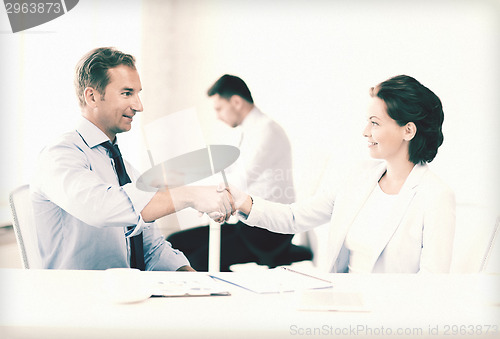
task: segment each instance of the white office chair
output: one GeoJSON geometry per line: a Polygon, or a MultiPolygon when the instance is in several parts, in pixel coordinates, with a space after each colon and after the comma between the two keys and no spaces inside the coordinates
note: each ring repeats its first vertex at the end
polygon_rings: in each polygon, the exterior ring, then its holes
{"type": "Polygon", "coordinates": [[[487,273],[496,273],[496,274],[500,273],[500,247],[499,240],[500,216],[498,216],[496,222],[490,245],[488,249],[480,272],[487,273]]]}
{"type": "Polygon", "coordinates": [[[42,268],[42,262],[38,247],[38,243],[35,226],[32,206],[30,198],[30,194],[29,185],[22,185],[10,193],[10,203],[13,221],[13,225],[23,264],[25,269],[31,269],[42,268]]]}
{"type": "Polygon", "coordinates": [[[496,246],[494,244],[499,225],[500,218],[495,210],[481,206],[469,204],[457,204],[456,213],[456,225],[452,261],[450,271],[452,273],[475,273],[495,270],[500,273],[498,266],[492,258],[496,246]]]}

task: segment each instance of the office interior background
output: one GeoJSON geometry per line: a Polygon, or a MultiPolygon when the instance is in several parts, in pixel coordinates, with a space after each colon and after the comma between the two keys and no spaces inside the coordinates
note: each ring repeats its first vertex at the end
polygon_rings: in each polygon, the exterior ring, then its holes
{"type": "Polygon", "coordinates": [[[73,86],[74,67],[82,55],[95,47],[112,46],[136,56],[143,89],[142,97],[144,111],[136,116],[131,132],[119,135],[122,153],[142,172],[150,167],[142,128],[159,118],[189,107],[196,109],[204,139],[208,143],[231,130],[216,120],[206,89],[224,73],[238,75],[246,81],[259,108],[282,125],[291,140],[294,159],[294,176],[298,200],[314,194],[326,170],[345,172],[353,163],[369,157],[362,131],[365,124],[369,88],[396,74],[411,75],[435,92],[442,99],[445,115],[443,144],[430,167],[455,190],[458,204],[478,204],[498,210],[500,161],[498,154],[499,139],[500,47],[500,2],[495,0],[379,1],[300,1],[158,0],[120,1],[81,0],[75,8],[57,19],[32,29],[12,34],[5,11],[0,11],[0,42],[2,51],[0,67],[1,161],[0,201],[2,225],[10,224],[8,195],[15,187],[30,182],[37,155],[45,144],[57,135],[73,128],[80,114],[73,86]]]}

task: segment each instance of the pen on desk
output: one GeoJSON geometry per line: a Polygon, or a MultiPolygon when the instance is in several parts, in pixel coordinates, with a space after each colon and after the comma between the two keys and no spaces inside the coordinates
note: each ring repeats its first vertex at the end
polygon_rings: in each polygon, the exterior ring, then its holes
{"type": "Polygon", "coordinates": [[[285,267],[280,267],[283,269],[290,272],[298,274],[312,278],[328,283],[333,284],[333,282],[328,280],[323,279],[318,277],[301,272],[293,270],[289,268],[285,267]]]}

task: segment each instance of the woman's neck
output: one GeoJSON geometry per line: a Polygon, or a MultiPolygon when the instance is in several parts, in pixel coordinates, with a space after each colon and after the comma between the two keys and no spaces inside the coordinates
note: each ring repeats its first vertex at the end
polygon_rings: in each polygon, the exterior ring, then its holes
{"type": "Polygon", "coordinates": [[[387,169],[380,180],[379,179],[379,184],[382,190],[383,191],[388,194],[398,194],[401,188],[405,182],[409,175],[415,165],[411,162],[407,160],[402,161],[387,161],[387,169]]]}

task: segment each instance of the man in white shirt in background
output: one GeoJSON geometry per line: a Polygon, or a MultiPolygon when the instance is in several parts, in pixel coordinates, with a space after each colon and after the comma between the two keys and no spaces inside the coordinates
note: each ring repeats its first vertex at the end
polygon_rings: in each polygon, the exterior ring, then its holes
{"type": "MultiPolygon", "coordinates": [[[[285,132],[281,126],[264,114],[255,106],[251,93],[244,81],[238,77],[226,74],[217,80],[206,93],[213,101],[213,106],[219,119],[231,127],[240,129],[241,137],[238,144],[240,155],[237,161],[226,170],[230,184],[245,189],[249,192],[272,201],[283,203],[292,203],[295,199],[292,170],[291,145],[285,132]]],[[[231,264],[253,262],[272,267],[289,264],[295,261],[312,259],[312,253],[307,249],[291,244],[292,235],[275,233],[262,229],[249,227],[235,218],[221,227],[221,271],[229,271],[231,264]]],[[[167,239],[184,252],[195,269],[203,271],[208,269],[208,227],[201,227],[173,234],[167,239]]]]}

